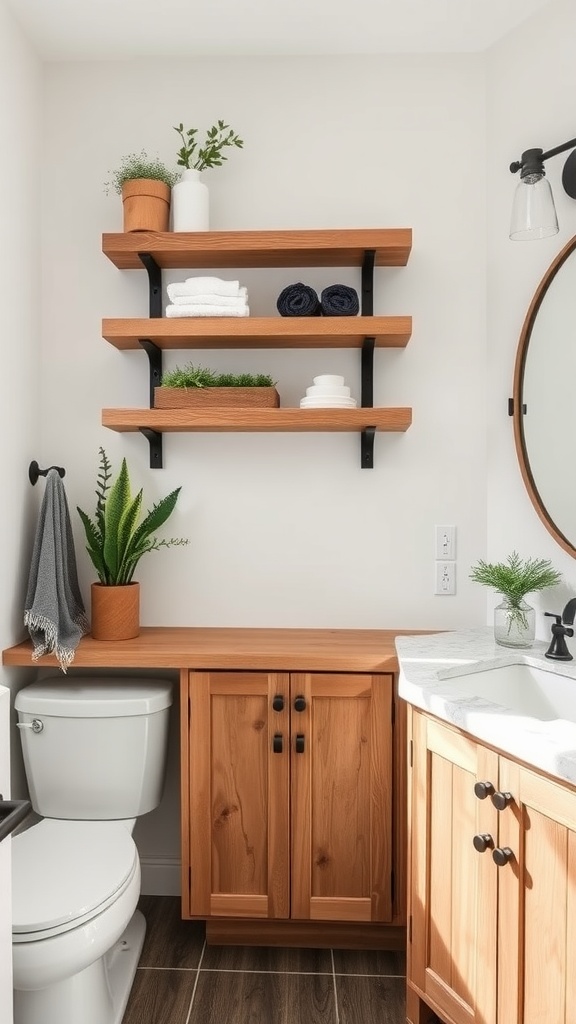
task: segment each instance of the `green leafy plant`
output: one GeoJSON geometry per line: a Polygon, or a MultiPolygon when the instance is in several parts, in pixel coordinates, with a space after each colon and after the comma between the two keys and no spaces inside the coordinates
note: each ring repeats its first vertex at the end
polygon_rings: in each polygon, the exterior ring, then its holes
{"type": "Polygon", "coordinates": [[[230,147],[243,148],[243,140],[221,119],[208,130],[203,146],[199,149],[199,144],[196,138],[199,129],[195,128],[185,129],[182,123],[173,128],[181,137],[182,145],[177,154],[178,158],[177,164],[187,169],[195,169],[199,171],[221,165],[228,157],[224,150],[230,147]]]}
{"type": "Polygon", "coordinates": [[[162,380],[162,386],[173,388],[201,388],[224,387],[273,387],[276,383],[271,376],[264,374],[254,374],[244,373],[240,374],[218,373],[210,369],[189,364],[183,368],[178,368],[163,375],[162,380]]]}
{"type": "Polygon", "coordinates": [[[549,560],[529,559],[522,561],[517,553],[513,552],[504,563],[488,563],[480,559],[473,567],[469,577],[472,581],[486,586],[503,595],[510,605],[509,616],[510,628],[514,620],[522,628],[528,627],[522,604],[525,595],[556,585],[561,581],[561,574],[553,568],[549,560]]]}
{"type": "Polygon", "coordinates": [[[179,172],[171,171],[157,158],[149,158],[146,151],[142,150],[139,154],[132,153],[123,157],[118,168],[110,173],[112,179],[103,186],[107,196],[112,190],[118,194],[122,194],[122,186],[126,181],[136,179],[148,179],[162,181],[171,188],[179,178],[179,172]]]}
{"type": "Polygon", "coordinates": [[[140,522],[143,493],[142,489],[132,498],[127,461],[123,459],[120,471],[115,481],[111,484],[112,468],[104,450],[100,447],[100,464],[97,478],[96,497],[96,508],[93,519],[77,506],[86,536],[88,553],[96,570],[100,583],[112,586],[124,585],[131,582],[136,565],[145,553],[162,548],[188,544],[188,539],[159,540],[152,534],[164,524],[173,511],[181,488],[177,488],[152,507],[140,522]]]}

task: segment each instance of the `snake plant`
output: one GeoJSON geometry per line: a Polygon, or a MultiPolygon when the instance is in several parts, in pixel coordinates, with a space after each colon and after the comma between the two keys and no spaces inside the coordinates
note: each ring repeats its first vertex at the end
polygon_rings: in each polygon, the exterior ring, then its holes
{"type": "Polygon", "coordinates": [[[166,521],[174,510],[181,487],[177,488],[152,507],[140,522],[143,494],[142,489],[132,497],[129,474],[125,457],[115,481],[111,484],[112,468],[104,450],[100,448],[100,465],[97,480],[96,496],[97,500],[95,513],[93,519],[77,506],[86,536],[88,553],[96,570],[100,583],[110,586],[118,586],[130,583],[139,560],[145,553],[162,548],[187,544],[188,540],[179,538],[159,539],[153,535],[166,521]]]}

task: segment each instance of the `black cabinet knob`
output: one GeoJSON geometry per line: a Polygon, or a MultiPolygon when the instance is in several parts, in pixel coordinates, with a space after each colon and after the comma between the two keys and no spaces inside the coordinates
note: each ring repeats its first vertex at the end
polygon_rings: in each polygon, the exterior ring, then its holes
{"type": "Polygon", "coordinates": [[[474,792],[476,797],[481,800],[485,799],[494,792],[494,787],[492,783],[488,781],[480,781],[475,783],[474,788],[474,792]]]}
{"type": "Polygon", "coordinates": [[[473,837],[473,845],[476,850],[481,853],[485,852],[488,848],[492,848],[494,844],[492,836],[487,833],[483,833],[477,834],[473,837]]]}
{"type": "Polygon", "coordinates": [[[294,700],[294,709],[298,712],[303,712],[306,708],[306,701],[304,695],[297,695],[294,700]]]}
{"type": "Polygon", "coordinates": [[[283,751],[283,737],[281,733],[276,733],[273,737],[273,742],[272,746],[274,751],[272,752],[281,754],[283,751]]]}
{"type": "Polygon", "coordinates": [[[280,694],[276,694],[272,701],[272,707],[274,711],[279,712],[284,711],[284,697],[280,694]]]}
{"type": "Polygon", "coordinates": [[[496,791],[491,797],[493,805],[500,811],[504,810],[512,800],[512,794],[509,792],[496,791]]]}
{"type": "Polygon", "coordinates": [[[497,848],[493,850],[492,855],[494,861],[499,867],[507,864],[513,857],[513,852],[508,846],[503,848],[497,848]]]}
{"type": "Polygon", "coordinates": [[[301,754],[299,753],[304,753],[305,745],[305,738],[303,734],[297,734],[295,741],[295,747],[296,753],[301,754]]]}

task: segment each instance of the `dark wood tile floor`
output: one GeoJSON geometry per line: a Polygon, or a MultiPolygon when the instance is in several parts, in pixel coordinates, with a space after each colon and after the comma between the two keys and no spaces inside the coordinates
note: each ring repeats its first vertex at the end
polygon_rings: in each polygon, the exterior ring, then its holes
{"type": "Polygon", "coordinates": [[[403,954],[377,951],[206,946],[203,923],[181,922],[179,898],[142,896],[139,905],[147,921],[147,935],[123,1024],[405,1024],[404,1000],[405,962],[403,954]]]}

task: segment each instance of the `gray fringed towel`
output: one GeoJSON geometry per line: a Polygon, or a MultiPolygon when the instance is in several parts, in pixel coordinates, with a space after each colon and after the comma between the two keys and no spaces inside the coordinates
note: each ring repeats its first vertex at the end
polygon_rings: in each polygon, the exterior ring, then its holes
{"type": "Polygon", "coordinates": [[[80,639],[90,628],[79,587],[73,538],[66,495],[62,481],[56,468],[48,472],[36,533],[29,576],[24,618],[34,647],[32,658],[36,660],[44,654],[54,653],[64,673],[72,661],[80,639]]]}

